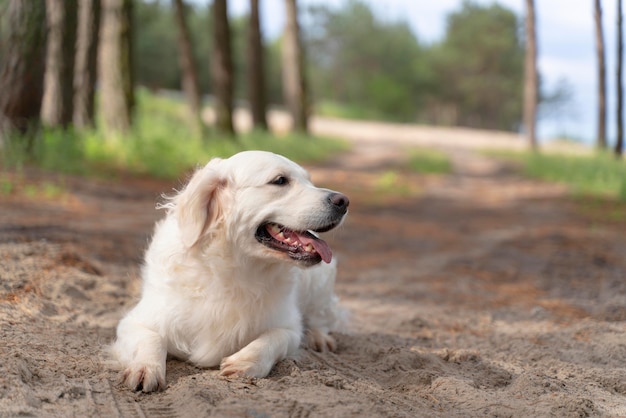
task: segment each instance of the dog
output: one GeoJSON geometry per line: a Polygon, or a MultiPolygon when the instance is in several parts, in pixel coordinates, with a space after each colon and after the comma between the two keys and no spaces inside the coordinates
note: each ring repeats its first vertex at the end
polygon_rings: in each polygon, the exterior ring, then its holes
{"type": "Polygon", "coordinates": [[[295,355],[302,341],[317,351],[336,350],[336,341],[329,333],[345,327],[347,311],[339,305],[334,290],[336,264],[330,248],[318,235],[342,224],[348,212],[349,200],[344,194],[314,186],[304,168],[282,156],[264,151],[245,151],[226,159],[215,158],[194,173],[186,186],[160,206],[166,209],[166,217],[156,224],[152,240],[146,252],[142,272],[142,293],[138,304],[120,321],[112,351],[123,369],[122,380],[131,390],[149,392],[166,388],[166,358],[168,354],[201,367],[220,367],[220,375],[226,377],[265,378],[278,361],[295,355]]]}

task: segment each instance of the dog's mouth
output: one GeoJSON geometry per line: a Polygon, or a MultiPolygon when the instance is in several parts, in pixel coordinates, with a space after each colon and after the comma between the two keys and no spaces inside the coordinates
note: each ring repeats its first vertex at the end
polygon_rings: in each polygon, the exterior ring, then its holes
{"type": "Polygon", "coordinates": [[[316,264],[322,261],[329,264],[332,259],[332,251],[326,242],[316,236],[313,232],[325,232],[335,227],[335,224],[331,225],[311,231],[295,231],[276,223],[263,223],[257,230],[255,236],[257,241],[270,248],[285,253],[291,258],[297,261],[310,265],[316,264]]]}

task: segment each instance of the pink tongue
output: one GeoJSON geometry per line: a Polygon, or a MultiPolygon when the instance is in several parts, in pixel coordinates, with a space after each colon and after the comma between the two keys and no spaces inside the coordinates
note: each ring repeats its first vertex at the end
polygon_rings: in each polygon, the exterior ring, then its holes
{"type": "MultiPolygon", "coordinates": [[[[324,262],[329,263],[332,259],[332,252],[330,248],[326,242],[316,237],[310,233],[306,232],[302,233],[298,233],[294,231],[286,229],[282,231],[286,238],[290,238],[298,242],[304,247],[311,244],[314,249],[321,257],[324,262]]],[[[269,230],[275,238],[281,240],[273,234],[273,231],[269,230]]]]}
{"type": "Polygon", "coordinates": [[[332,252],[330,248],[326,242],[309,234],[305,235],[301,235],[294,232],[298,237],[301,243],[305,246],[311,244],[315,250],[321,257],[324,262],[329,263],[332,259],[332,252]]]}

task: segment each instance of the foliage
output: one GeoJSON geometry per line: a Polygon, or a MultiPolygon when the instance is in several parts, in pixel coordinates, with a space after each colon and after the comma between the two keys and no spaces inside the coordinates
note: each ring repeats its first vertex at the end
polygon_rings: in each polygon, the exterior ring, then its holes
{"type": "MultiPolygon", "coordinates": [[[[302,11],[303,38],[313,104],[317,111],[344,117],[463,126],[494,129],[517,130],[521,120],[523,53],[523,41],[520,37],[519,20],[511,10],[496,4],[487,6],[465,1],[460,9],[450,14],[444,39],[431,45],[420,42],[405,21],[382,20],[363,0],[349,0],[336,7],[318,4],[302,11]]],[[[136,1],[136,39],[135,57],[138,83],[151,88],[179,89],[180,84],[176,40],[170,1],[136,1]]],[[[209,59],[212,48],[210,7],[204,2],[189,2],[187,13],[202,92],[210,92],[209,59]]],[[[239,16],[230,20],[235,74],[235,98],[247,98],[247,81],[245,75],[247,16],[239,16]]],[[[280,38],[266,41],[266,67],[267,95],[269,103],[282,104],[280,38]]],[[[562,107],[572,95],[554,93],[541,95],[547,100],[541,111],[550,112],[550,108],[562,107]]]]}
{"type": "Polygon", "coordinates": [[[424,148],[418,148],[420,149],[415,149],[410,152],[407,166],[413,171],[424,174],[446,174],[452,172],[452,165],[448,156],[445,152],[434,149],[424,148]]]}
{"type": "Polygon", "coordinates": [[[443,112],[444,115],[432,114],[427,118],[431,121],[471,127],[508,130],[516,130],[521,118],[522,110],[523,46],[518,34],[518,19],[514,13],[500,5],[481,6],[466,0],[459,11],[448,15],[446,35],[443,41],[432,49],[432,58],[437,81],[437,89],[430,99],[432,109],[436,112],[443,112]]]}
{"type": "Polygon", "coordinates": [[[387,23],[377,19],[367,5],[358,1],[348,1],[342,9],[334,10],[324,6],[316,6],[309,9],[309,24],[307,32],[307,51],[313,91],[318,97],[354,108],[373,108],[386,119],[406,121],[414,119],[420,78],[415,77],[414,65],[421,57],[421,47],[405,22],[387,23]]]}
{"type": "MultiPolygon", "coordinates": [[[[252,132],[240,136],[237,141],[212,135],[205,139],[195,137],[185,122],[186,114],[184,104],[168,98],[155,96],[142,89],[138,95],[137,117],[132,133],[126,136],[114,136],[106,137],[102,131],[45,130],[35,139],[33,162],[46,169],[63,172],[90,175],[109,175],[122,172],[166,178],[178,178],[184,172],[215,157],[226,157],[245,149],[260,149],[279,153],[299,162],[319,161],[336,152],[347,149],[346,143],[327,138],[290,135],[276,137],[268,133],[252,132]]],[[[26,152],[20,144],[26,142],[15,136],[3,151],[5,166],[20,168],[27,161],[26,152]]]]}
{"type": "MultiPolygon", "coordinates": [[[[142,85],[152,88],[161,88],[176,89],[180,88],[180,79],[181,75],[178,63],[177,34],[174,24],[174,17],[170,2],[152,1],[137,1],[134,8],[134,32],[135,36],[134,53],[134,65],[136,81],[142,85]]],[[[190,11],[195,13],[195,9],[191,8],[190,11]]],[[[207,31],[208,27],[202,29],[207,31]]]]}

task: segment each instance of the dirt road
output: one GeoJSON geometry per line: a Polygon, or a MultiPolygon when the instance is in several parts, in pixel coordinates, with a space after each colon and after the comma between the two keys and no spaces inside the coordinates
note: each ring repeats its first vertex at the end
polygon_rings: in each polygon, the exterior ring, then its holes
{"type": "MultiPolygon", "coordinates": [[[[563,187],[524,180],[514,169],[443,141],[435,144],[451,153],[455,169],[451,175],[433,176],[405,173],[396,168],[407,146],[416,141],[383,130],[370,136],[354,134],[355,150],[322,165],[310,167],[315,182],[350,194],[352,210],[344,227],[326,237],[340,260],[337,293],[352,312],[352,333],[338,336],[338,352],[325,355],[302,349],[299,357],[279,363],[268,378],[251,381],[219,379],[215,370],[203,370],[175,360],[168,360],[168,390],[154,394],[133,393],[118,384],[118,377],[102,350],[112,340],[116,323],[138,296],[138,266],[154,221],[161,215],[153,209],[159,195],[177,185],[146,180],[98,181],[75,178],[60,178],[67,192],[59,198],[37,200],[18,193],[0,197],[0,416],[236,417],[487,416],[626,416],[626,225],[618,222],[590,221],[567,196],[563,187]],[[400,196],[379,192],[376,181],[391,170],[412,187],[400,196]]],[[[26,182],[42,180],[43,173],[25,172],[26,182]]]]}

